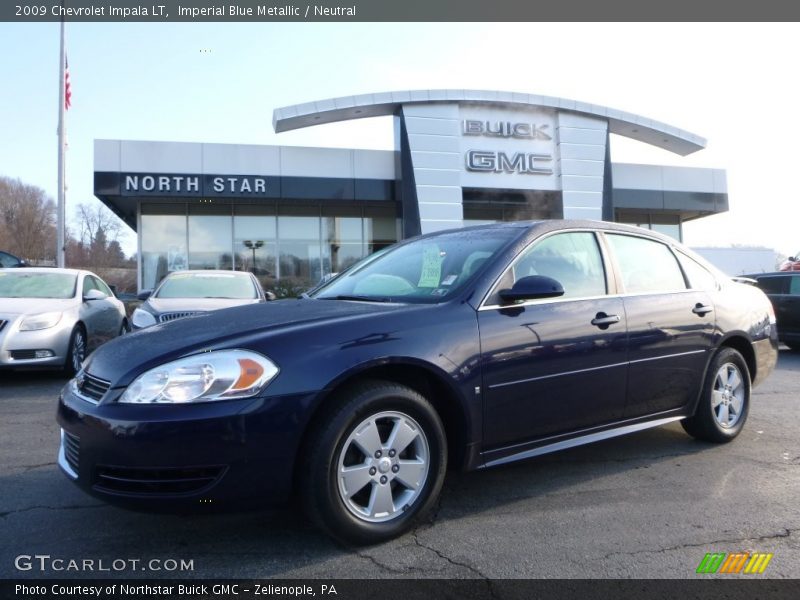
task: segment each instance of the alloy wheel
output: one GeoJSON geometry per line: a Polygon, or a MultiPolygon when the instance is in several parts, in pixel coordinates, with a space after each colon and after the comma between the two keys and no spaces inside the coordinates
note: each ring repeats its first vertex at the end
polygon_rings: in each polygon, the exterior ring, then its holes
{"type": "Polygon", "coordinates": [[[412,417],[401,412],[388,411],[375,414],[365,419],[355,427],[343,445],[338,458],[337,471],[339,497],[350,513],[362,521],[377,523],[390,521],[400,516],[419,498],[428,478],[430,457],[429,444],[424,431],[412,417]]]}
{"type": "Polygon", "coordinates": [[[71,356],[72,358],[72,365],[74,372],[80,371],[83,362],[85,358],[86,350],[86,341],[83,332],[79,329],[77,329],[73,337],[71,356]]]}
{"type": "Polygon", "coordinates": [[[725,429],[735,426],[739,420],[743,411],[746,390],[742,375],[737,366],[731,363],[726,363],[721,366],[716,375],[712,395],[712,410],[717,423],[725,429]]]}

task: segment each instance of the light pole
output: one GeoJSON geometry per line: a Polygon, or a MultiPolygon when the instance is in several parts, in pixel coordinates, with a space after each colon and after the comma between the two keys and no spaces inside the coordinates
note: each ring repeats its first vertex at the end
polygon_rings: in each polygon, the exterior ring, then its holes
{"type": "Polygon", "coordinates": [[[243,243],[245,247],[252,251],[252,260],[251,273],[255,274],[256,250],[264,246],[264,242],[261,240],[252,241],[250,240],[245,240],[243,243]]]}

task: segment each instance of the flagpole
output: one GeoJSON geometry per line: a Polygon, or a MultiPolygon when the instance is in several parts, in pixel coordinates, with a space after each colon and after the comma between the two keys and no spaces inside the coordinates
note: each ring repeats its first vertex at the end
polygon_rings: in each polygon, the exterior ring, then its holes
{"type": "Polygon", "coordinates": [[[58,194],[57,217],[57,234],[56,265],[62,269],[65,265],[65,184],[65,66],[66,62],[65,53],[65,22],[62,15],[60,26],[60,54],[59,77],[58,148],[58,194]]]}

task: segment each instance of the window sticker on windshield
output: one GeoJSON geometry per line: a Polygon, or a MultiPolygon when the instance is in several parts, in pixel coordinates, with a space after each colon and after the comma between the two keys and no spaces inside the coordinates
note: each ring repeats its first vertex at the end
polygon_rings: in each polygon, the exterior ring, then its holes
{"type": "Polygon", "coordinates": [[[443,279],[441,282],[442,287],[443,286],[449,286],[453,284],[454,283],[458,276],[455,274],[451,274],[443,279]]]}
{"type": "Polygon", "coordinates": [[[434,288],[438,287],[441,276],[441,267],[446,253],[440,251],[437,245],[433,245],[425,248],[423,252],[423,259],[420,279],[418,285],[421,288],[434,288]]]}
{"type": "Polygon", "coordinates": [[[449,289],[443,288],[436,288],[438,289],[434,289],[431,293],[431,295],[436,296],[442,296],[447,294],[448,290],[449,289]]]}

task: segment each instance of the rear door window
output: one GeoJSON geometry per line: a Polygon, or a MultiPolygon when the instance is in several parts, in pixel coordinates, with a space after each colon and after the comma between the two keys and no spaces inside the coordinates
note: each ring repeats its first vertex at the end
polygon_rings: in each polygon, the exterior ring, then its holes
{"type": "Polygon", "coordinates": [[[607,234],[606,236],[614,252],[620,272],[625,293],[654,293],[671,291],[686,290],[686,285],[682,272],[674,255],[668,246],[659,242],[640,237],[618,234],[607,234]]]}
{"type": "Polygon", "coordinates": [[[691,289],[698,289],[708,291],[712,291],[717,289],[717,282],[715,277],[705,268],[694,260],[685,255],[680,252],[676,252],[677,256],[686,276],[691,289]]]}
{"type": "Polygon", "coordinates": [[[782,276],[776,277],[759,277],[757,280],[757,285],[767,294],[777,295],[778,294],[784,294],[788,293],[788,286],[790,278],[782,276]]]}
{"type": "Polygon", "coordinates": [[[794,296],[800,296],[800,276],[794,276],[790,278],[791,280],[789,293],[794,296]]]}

